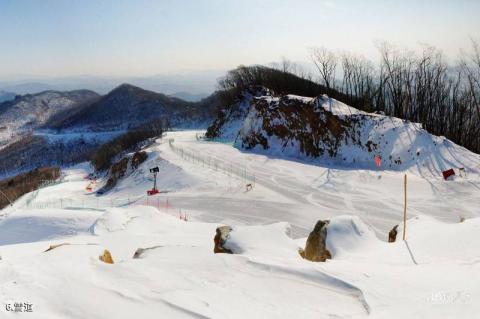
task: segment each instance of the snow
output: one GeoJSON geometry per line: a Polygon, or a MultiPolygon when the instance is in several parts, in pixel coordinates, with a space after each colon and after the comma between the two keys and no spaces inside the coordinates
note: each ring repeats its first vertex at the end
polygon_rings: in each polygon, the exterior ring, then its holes
{"type": "MultiPolygon", "coordinates": [[[[33,318],[153,318],[336,318],[473,318],[480,310],[480,287],[476,279],[480,274],[480,256],[478,252],[480,176],[474,168],[470,168],[467,177],[446,181],[422,167],[393,170],[348,168],[335,164],[326,165],[306,160],[241,151],[228,144],[196,140],[197,131],[171,132],[146,149],[149,159],[106,194],[100,196],[85,190],[90,181],[83,179],[92,170],[88,163],[65,169],[63,182],[26,195],[0,213],[0,295],[3,303],[28,302],[33,304],[33,318]],[[327,246],[334,258],[324,263],[312,263],[301,258],[297,250],[305,245],[306,237],[319,219],[331,219],[327,231],[327,246]],[[236,254],[213,254],[213,241],[216,227],[227,224],[233,228],[227,244],[236,254]],[[408,173],[408,207],[407,242],[402,242],[403,176],[408,173]],[[158,184],[161,194],[147,198],[145,194],[153,182],[148,168],[159,166],[158,184]],[[254,188],[248,192],[245,187],[246,180],[227,171],[229,167],[243,170],[255,176],[254,188]],[[400,224],[396,243],[386,243],[388,231],[396,224],[400,224]],[[110,250],[115,264],[105,264],[98,259],[105,249],[110,250]],[[173,146],[195,154],[196,160],[180,155],[167,143],[174,138],[173,146]],[[138,258],[132,258],[137,248],[149,248],[138,258]],[[188,222],[178,219],[179,210],[188,215],[188,222]],[[45,252],[52,244],[70,243],[45,252]],[[210,163],[222,163],[216,169],[210,163]]],[[[16,316],[1,305],[0,318],[16,316]]],[[[95,187],[99,189],[105,181],[100,179],[95,187]]],[[[447,142],[445,150],[454,150],[447,142]]],[[[476,155],[469,155],[474,164],[476,155]]]]}
{"type": "MultiPolygon", "coordinates": [[[[321,107],[334,114],[335,115],[342,115],[346,116],[356,114],[369,114],[365,112],[360,110],[359,110],[337,100],[330,98],[326,95],[323,95],[316,98],[315,100],[317,107],[321,107]]],[[[305,102],[309,102],[308,98],[307,100],[302,100],[305,102]]]]}
{"type": "Polygon", "coordinates": [[[96,143],[107,142],[121,134],[125,133],[125,130],[110,131],[102,132],[83,132],[69,131],[65,130],[60,133],[48,130],[37,130],[33,132],[34,135],[44,137],[50,143],[58,143],[60,142],[65,144],[74,142],[83,141],[89,143],[96,143]]]}

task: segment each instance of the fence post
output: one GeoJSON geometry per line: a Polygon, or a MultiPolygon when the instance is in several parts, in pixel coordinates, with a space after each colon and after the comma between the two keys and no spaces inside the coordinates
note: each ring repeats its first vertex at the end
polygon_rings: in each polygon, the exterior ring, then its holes
{"type": "Polygon", "coordinates": [[[406,234],[406,228],[407,210],[407,176],[405,173],[404,178],[404,218],[403,223],[404,221],[403,234],[403,239],[405,242],[406,234]]]}

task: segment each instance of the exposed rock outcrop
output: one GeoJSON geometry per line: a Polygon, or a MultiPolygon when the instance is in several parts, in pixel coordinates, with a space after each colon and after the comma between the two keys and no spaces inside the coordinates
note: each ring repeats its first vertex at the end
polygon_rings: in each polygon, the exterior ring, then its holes
{"type": "Polygon", "coordinates": [[[234,252],[230,249],[224,246],[229,237],[232,230],[233,229],[229,226],[221,226],[216,229],[216,234],[214,238],[214,253],[227,253],[231,254],[234,252]]]}
{"type": "Polygon", "coordinates": [[[133,169],[137,169],[139,165],[145,161],[148,157],[147,153],[145,151],[141,151],[133,154],[131,161],[131,168],[133,169]]]}
{"type": "Polygon", "coordinates": [[[313,230],[309,235],[307,239],[306,245],[304,250],[300,251],[300,255],[305,259],[312,261],[319,262],[323,262],[327,259],[331,259],[331,254],[328,250],[326,246],[327,230],[328,220],[319,220],[316,224],[313,230]]]}
{"type": "Polygon", "coordinates": [[[241,148],[252,149],[258,145],[265,149],[280,149],[288,152],[288,150],[301,153],[310,157],[318,157],[324,154],[333,157],[337,155],[337,151],[340,145],[349,134],[351,123],[317,105],[316,100],[296,97],[287,95],[278,97],[264,97],[256,98],[252,101],[250,110],[239,133],[237,142],[241,148]]]}
{"type": "Polygon", "coordinates": [[[99,192],[102,193],[106,192],[114,188],[120,179],[130,174],[130,173],[138,168],[140,164],[144,162],[148,157],[147,153],[143,151],[138,152],[130,156],[126,156],[111,166],[109,173],[108,179],[106,183],[99,192]]]}
{"type": "Polygon", "coordinates": [[[398,225],[395,225],[392,229],[391,231],[390,229],[389,235],[388,242],[394,242],[396,241],[396,237],[398,232],[397,229],[398,229],[398,225]]]}

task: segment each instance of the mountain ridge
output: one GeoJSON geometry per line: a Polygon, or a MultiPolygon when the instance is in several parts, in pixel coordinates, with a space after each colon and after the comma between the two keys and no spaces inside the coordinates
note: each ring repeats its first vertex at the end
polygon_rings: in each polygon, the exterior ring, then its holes
{"type": "Polygon", "coordinates": [[[50,128],[61,130],[74,128],[79,129],[83,129],[104,130],[134,127],[154,119],[161,118],[165,118],[173,124],[179,124],[183,121],[195,121],[204,122],[211,119],[209,115],[197,110],[206,106],[199,103],[189,102],[181,99],[141,88],[127,83],[123,83],[115,88],[107,94],[82,106],[75,114],[70,114],[65,112],[54,118],[50,122],[46,123],[45,128],[50,128]]]}

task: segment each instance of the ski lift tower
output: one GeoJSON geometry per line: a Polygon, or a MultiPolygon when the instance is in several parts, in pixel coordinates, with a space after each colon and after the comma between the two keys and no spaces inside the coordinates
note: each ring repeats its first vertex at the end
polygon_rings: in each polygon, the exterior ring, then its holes
{"type": "Polygon", "coordinates": [[[152,189],[147,191],[147,195],[152,196],[150,195],[154,195],[160,192],[158,191],[156,181],[157,174],[159,171],[158,165],[157,167],[151,168],[150,171],[154,176],[154,184],[152,189]]]}

